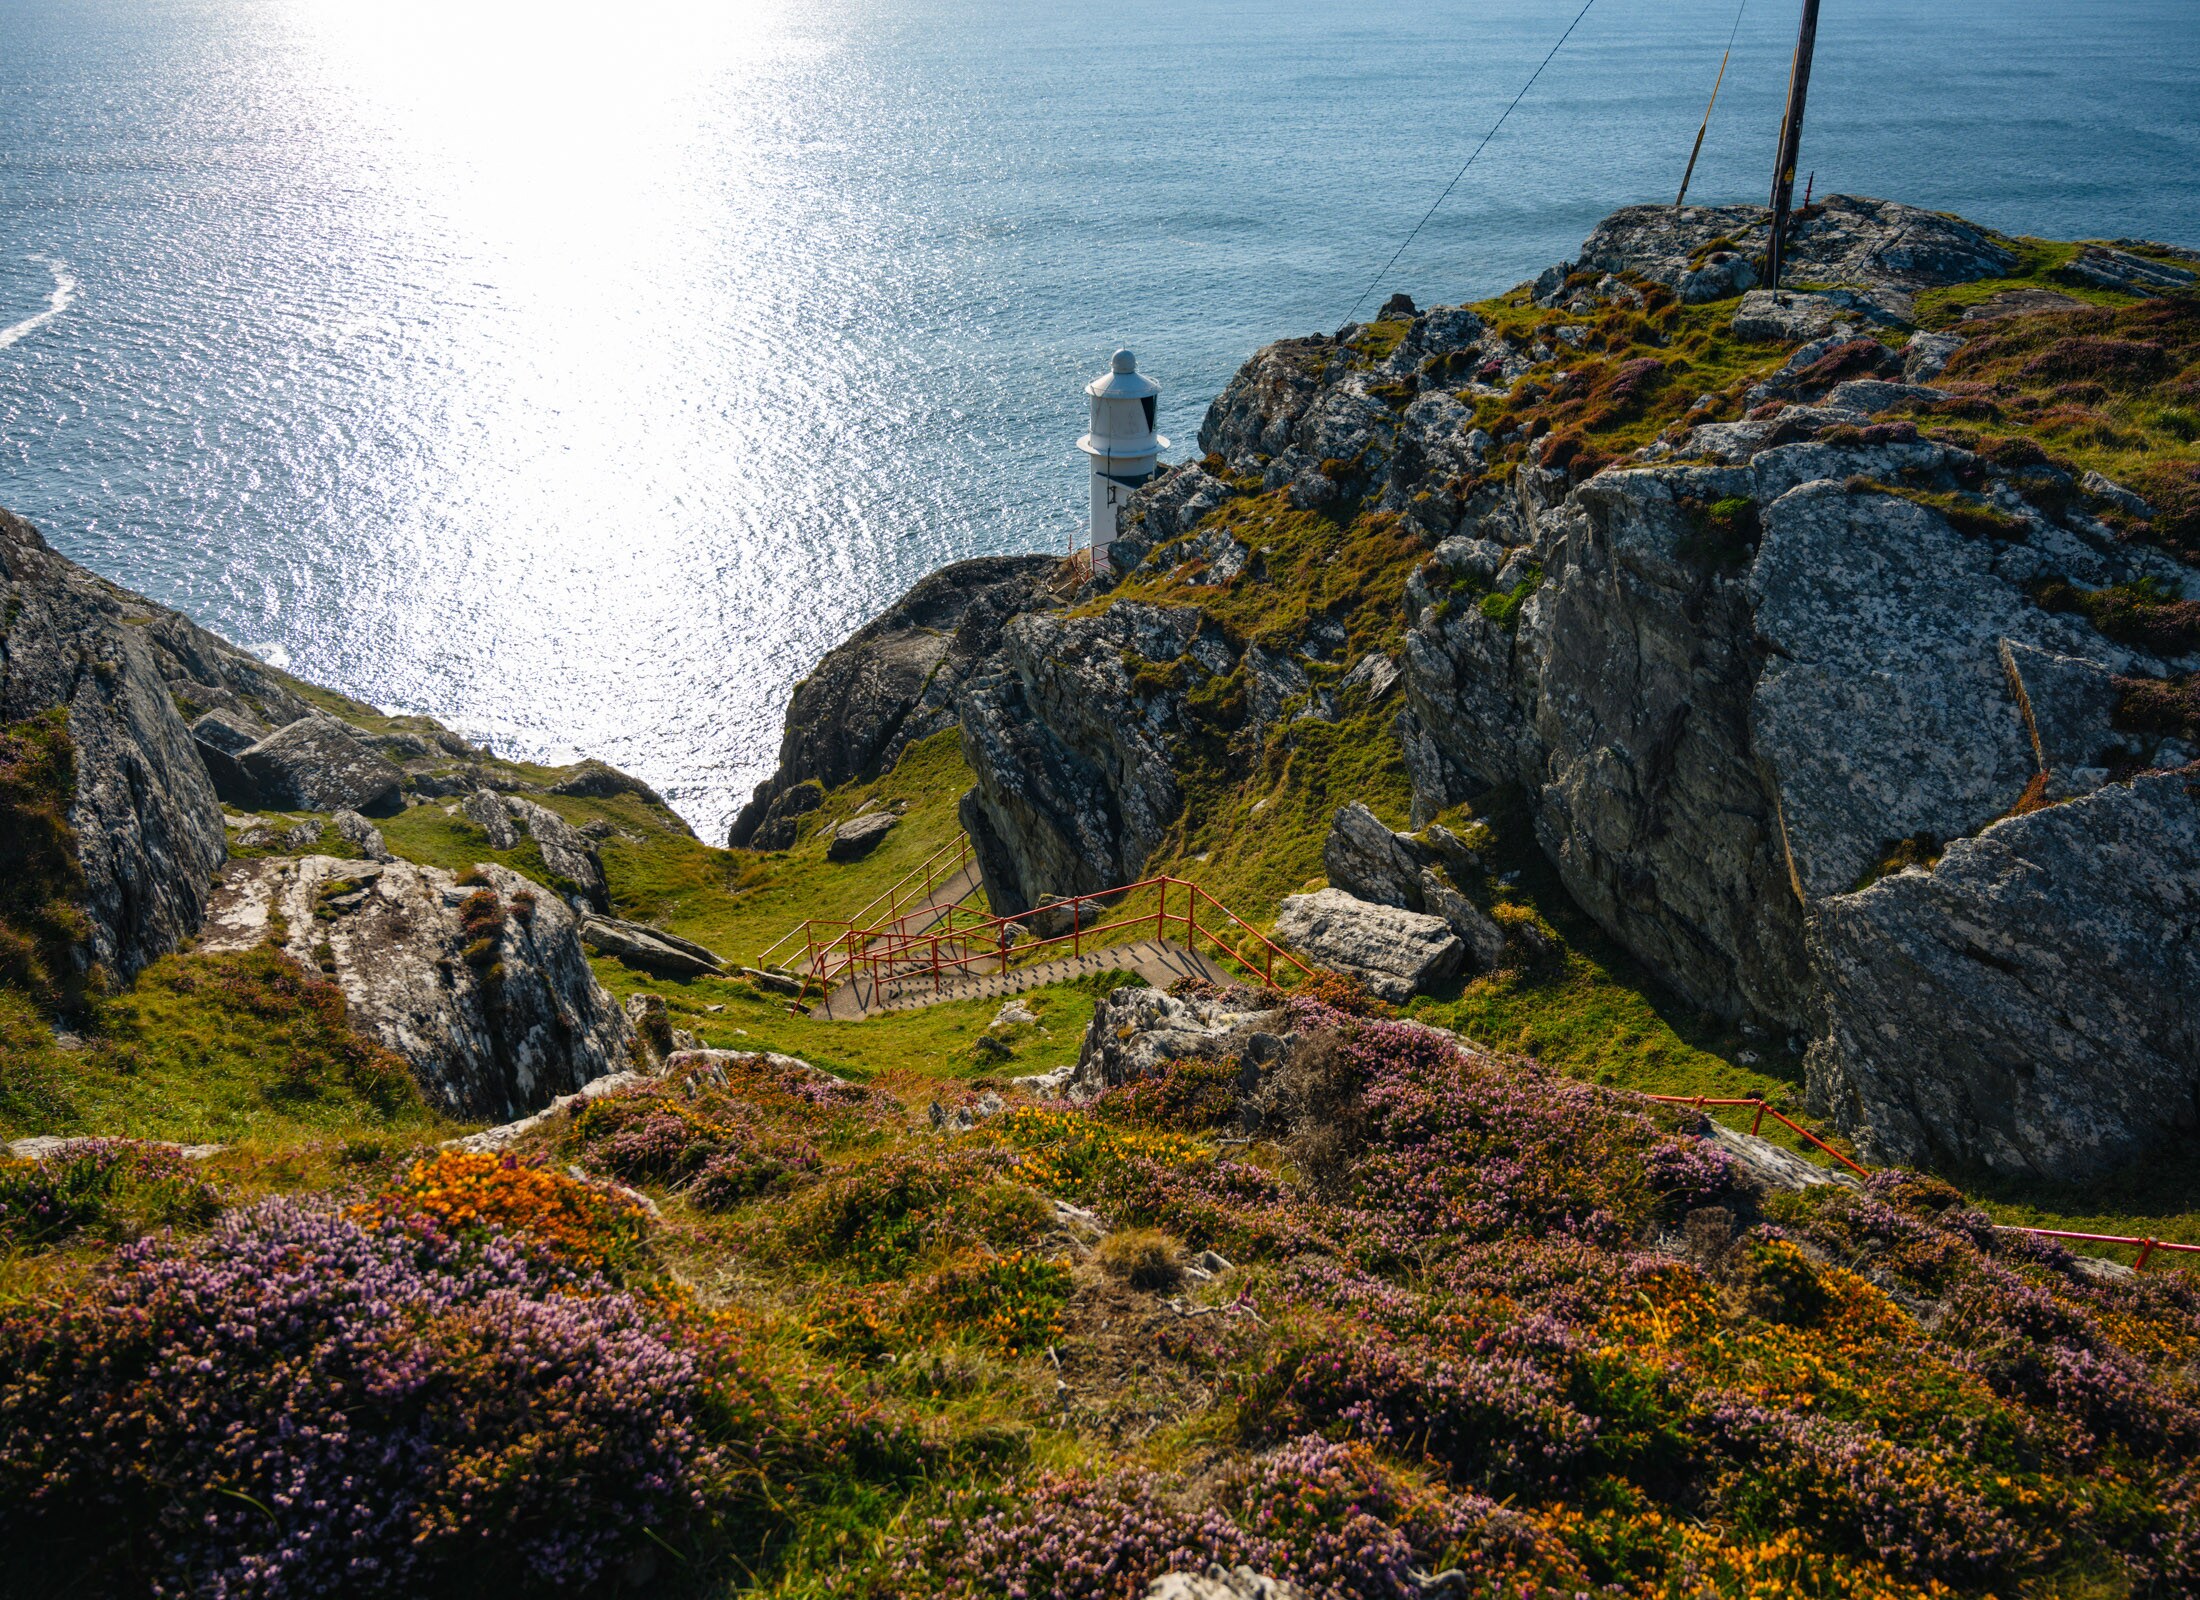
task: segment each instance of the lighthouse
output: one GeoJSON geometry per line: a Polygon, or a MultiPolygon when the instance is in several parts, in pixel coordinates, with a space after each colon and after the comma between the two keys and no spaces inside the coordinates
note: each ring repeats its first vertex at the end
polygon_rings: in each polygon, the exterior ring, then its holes
{"type": "Polygon", "coordinates": [[[1094,572],[1109,571],[1108,548],[1115,539],[1119,513],[1134,490],[1157,473],[1159,452],[1170,442],[1156,433],[1158,384],[1137,372],[1134,353],[1125,348],[1114,353],[1109,370],[1085,388],[1090,402],[1089,431],[1078,440],[1078,448],[1088,457],[1090,470],[1089,537],[1094,572]]]}

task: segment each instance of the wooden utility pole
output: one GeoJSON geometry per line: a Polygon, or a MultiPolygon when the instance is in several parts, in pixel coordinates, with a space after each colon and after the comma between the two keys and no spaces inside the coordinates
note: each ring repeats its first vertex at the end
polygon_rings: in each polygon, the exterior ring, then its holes
{"type": "Polygon", "coordinates": [[[1795,171],[1797,165],[1820,0],[1804,0],[1771,195],[1771,232],[1767,258],[1767,284],[1775,290],[1779,287],[1795,171]]]}

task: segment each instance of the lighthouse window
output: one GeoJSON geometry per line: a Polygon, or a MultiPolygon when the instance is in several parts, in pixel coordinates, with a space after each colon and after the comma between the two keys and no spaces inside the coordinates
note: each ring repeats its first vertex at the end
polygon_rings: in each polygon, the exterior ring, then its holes
{"type": "Polygon", "coordinates": [[[1141,400],[1146,428],[1150,433],[1155,427],[1157,414],[1156,410],[1157,398],[1149,395],[1141,400]]]}

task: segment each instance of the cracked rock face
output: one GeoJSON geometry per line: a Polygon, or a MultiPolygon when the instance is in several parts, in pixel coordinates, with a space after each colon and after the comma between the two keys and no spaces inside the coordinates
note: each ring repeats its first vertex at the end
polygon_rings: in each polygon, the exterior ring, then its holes
{"type": "Polygon", "coordinates": [[[86,882],[90,939],[86,955],[125,980],[196,930],[227,849],[219,802],[143,629],[127,625],[125,609],[108,585],[52,550],[30,524],[0,510],[0,718],[11,723],[64,707],[75,755],[76,795],[69,813],[86,882]]]}
{"type": "Polygon", "coordinates": [[[1814,966],[1827,990],[1828,1026],[1806,1061],[1811,1094],[1884,1161],[1983,1163],[1996,1171],[2070,1180],[2140,1157],[2164,1133],[2200,1130],[2200,792],[2200,766],[2103,787],[2070,802],[2011,818],[1951,846],[1932,871],[1909,870],[1814,906],[1809,934],[1814,966]]]}
{"type": "Polygon", "coordinates": [[[615,1001],[594,981],[571,913],[552,896],[500,865],[479,865],[480,886],[463,886],[450,873],[401,861],[374,863],[312,856],[233,863],[217,895],[198,948],[214,953],[272,941],[309,969],[319,969],[345,992],[349,1024],[405,1057],[429,1099],[454,1116],[512,1119],[631,1063],[631,1029],[615,1001]]]}
{"type": "Polygon", "coordinates": [[[923,579],[891,607],[830,653],[795,690],[785,721],[778,767],[758,788],[731,825],[729,845],[781,850],[794,842],[794,822],[825,790],[888,770],[906,746],[954,724],[953,694],[970,671],[993,654],[1006,619],[1046,603],[1046,582],[1061,564],[1050,556],[983,557],[951,565],[923,579]]]}
{"type": "Polygon", "coordinates": [[[2115,865],[2118,848],[2079,819],[2114,814],[2109,772],[2190,759],[2175,741],[2113,728],[2114,678],[2176,670],[2030,600],[2034,585],[2057,576],[2092,588],[2147,577],[2200,592],[2190,573],[2070,508],[2051,519],[1965,452],[1920,441],[1838,444],[1736,444],[1736,465],[1612,468],[1539,509],[1522,493],[1544,579],[1509,635],[1471,608],[1442,608],[1432,579],[1409,590],[1405,746],[1422,816],[1495,783],[1517,783],[1528,797],[1539,841],[1581,907],[1685,997],[1715,1012],[1817,1037],[1811,1081],[1820,1104],[1877,1159],[1979,1161],[2010,1172],[2073,1178],[2098,1169],[2191,1120],[2200,1060],[2151,1009],[2156,991],[2193,1009],[2193,977],[2165,956],[2136,961],[2130,949],[2189,945],[2191,914],[2176,896],[2138,892],[2115,865]],[[2010,813],[2044,771],[2049,799],[2099,795],[2053,814],[2073,834],[2025,911],[2048,946],[2087,952],[2083,961],[2023,960],[1980,1002],[1982,966],[1947,949],[2025,941],[2008,893],[1930,891],[1952,864],[1863,887],[1905,842],[1927,857],[1954,839],[1965,853],[2042,824],[2010,813]],[[1895,481],[1928,496],[1981,482],[2006,519],[2001,535],[1959,529],[1931,504],[1868,486],[1895,481]],[[1758,518],[1755,544],[1718,553],[1705,546],[1702,507],[1746,498],[1758,518]],[[2078,1086],[2134,1071],[2157,1093],[2106,1096],[2081,1117],[2078,1086]],[[2046,1039],[2067,1063],[2063,1089],[2018,1093],[2046,1039]],[[2080,934],[2104,919],[2132,921],[2125,943],[2080,934]],[[2028,1129],[1996,1131],[1995,1105],[2028,1129]],[[2186,1049],[2182,1079],[2160,1067],[2186,1049]]]}
{"type": "Polygon", "coordinates": [[[1096,616],[1029,614],[1003,628],[999,653],[956,696],[964,752],[977,780],[962,809],[993,907],[1002,914],[1027,911],[1047,896],[1071,896],[1132,882],[1183,803],[1170,760],[1172,746],[1187,733],[1187,688],[1140,681],[1131,660],[1170,668],[1186,685],[1226,676],[1238,666],[1238,652],[1197,609],[1125,601],[1096,616]]]}

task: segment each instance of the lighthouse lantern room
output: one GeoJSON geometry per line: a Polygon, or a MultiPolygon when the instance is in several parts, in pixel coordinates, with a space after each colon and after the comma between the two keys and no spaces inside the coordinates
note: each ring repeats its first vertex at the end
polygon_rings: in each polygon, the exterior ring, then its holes
{"type": "Polygon", "coordinates": [[[1114,353],[1108,371],[1085,388],[1090,404],[1089,432],[1079,439],[1078,448],[1088,457],[1090,468],[1089,538],[1094,572],[1109,571],[1108,548],[1115,539],[1120,512],[1134,490],[1157,473],[1159,452],[1170,442],[1156,433],[1158,384],[1137,372],[1134,353],[1125,348],[1114,353]]]}

